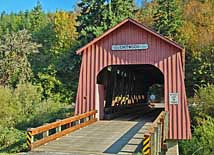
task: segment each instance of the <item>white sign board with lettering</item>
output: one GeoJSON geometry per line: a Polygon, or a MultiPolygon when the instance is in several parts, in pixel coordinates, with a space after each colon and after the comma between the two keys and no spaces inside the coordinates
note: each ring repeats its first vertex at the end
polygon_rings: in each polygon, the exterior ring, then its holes
{"type": "Polygon", "coordinates": [[[169,93],[169,103],[172,104],[178,104],[179,100],[178,99],[178,93],[169,93]]]}
{"type": "Polygon", "coordinates": [[[128,44],[126,45],[112,45],[112,50],[117,51],[115,50],[120,50],[118,51],[123,50],[143,50],[148,49],[148,44],[128,44]]]}

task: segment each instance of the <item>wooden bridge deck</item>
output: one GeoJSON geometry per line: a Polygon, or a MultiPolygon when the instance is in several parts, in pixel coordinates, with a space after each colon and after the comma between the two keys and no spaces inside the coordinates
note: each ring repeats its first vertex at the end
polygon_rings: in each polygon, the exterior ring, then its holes
{"type": "Polygon", "coordinates": [[[142,149],[142,142],[144,133],[148,128],[151,124],[153,119],[155,119],[150,116],[143,116],[136,119],[132,122],[127,119],[131,117],[119,118],[114,120],[108,121],[99,121],[92,124],[91,125],[74,132],[58,139],[47,144],[34,149],[27,154],[34,155],[42,155],[40,154],[49,155],[58,155],[56,154],[65,155],[86,155],[109,154],[132,154],[138,152],[142,149]]]}

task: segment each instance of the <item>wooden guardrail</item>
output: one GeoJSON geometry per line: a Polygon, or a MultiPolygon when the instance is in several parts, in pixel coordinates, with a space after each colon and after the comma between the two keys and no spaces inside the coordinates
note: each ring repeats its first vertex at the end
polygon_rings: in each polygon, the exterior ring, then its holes
{"type": "Polygon", "coordinates": [[[68,118],[51,123],[35,128],[29,128],[27,131],[27,142],[29,149],[30,150],[44,144],[48,142],[56,139],[74,131],[84,127],[92,123],[97,121],[96,116],[95,116],[97,111],[95,110],[79,115],[68,118]]]}
{"type": "Polygon", "coordinates": [[[168,135],[168,114],[169,113],[162,111],[158,116],[153,122],[151,126],[144,136],[143,145],[143,151],[142,149],[143,155],[156,155],[162,152],[164,148],[165,149],[166,149],[164,143],[165,139],[167,139],[168,135]]]}

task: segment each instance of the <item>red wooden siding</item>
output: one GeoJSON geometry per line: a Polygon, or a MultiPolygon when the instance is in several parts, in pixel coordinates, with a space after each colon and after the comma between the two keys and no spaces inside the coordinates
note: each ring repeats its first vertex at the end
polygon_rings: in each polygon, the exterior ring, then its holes
{"type": "Polygon", "coordinates": [[[100,71],[105,67],[111,65],[138,64],[151,64],[159,68],[163,72],[164,76],[165,104],[165,111],[169,111],[169,139],[191,139],[190,121],[187,103],[184,80],[182,59],[183,57],[182,51],[183,49],[176,46],[168,41],[161,38],[136,24],[133,20],[128,20],[108,34],[104,36],[99,40],[93,41],[83,48],[82,49],[83,51],[79,50],[78,53],[82,53],[82,60],[77,96],[76,101],[76,105],[75,114],[79,114],[95,109],[96,105],[96,86],[97,76],[100,71]],[[145,50],[129,51],[112,51],[110,47],[114,44],[136,44],[138,43],[147,43],[149,46],[149,48],[145,50]],[[169,98],[168,93],[179,92],[179,105],[169,105],[169,98]]]}

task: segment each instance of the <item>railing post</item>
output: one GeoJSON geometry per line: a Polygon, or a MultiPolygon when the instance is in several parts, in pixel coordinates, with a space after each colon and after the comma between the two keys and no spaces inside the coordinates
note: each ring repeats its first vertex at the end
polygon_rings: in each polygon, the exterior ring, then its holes
{"type": "Polygon", "coordinates": [[[167,139],[168,139],[168,112],[165,113],[164,124],[164,140],[167,139]]]}
{"type": "MultiPolygon", "coordinates": [[[[56,133],[61,132],[61,125],[56,128],[56,133]]],[[[58,121],[62,121],[59,119],[55,120],[58,121]]]]}
{"type": "Polygon", "coordinates": [[[81,120],[79,116],[77,120],[77,125],[80,126],[81,129],[81,120]]]}
{"type": "MultiPolygon", "coordinates": [[[[49,136],[49,130],[48,130],[44,132],[43,133],[43,138],[44,138],[49,136]]],[[[45,123],[44,125],[48,124],[49,123],[45,123]]]]}
{"type": "Polygon", "coordinates": [[[66,127],[66,128],[70,128],[71,127],[71,123],[68,123],[66,127]]]}
{"type": "Polygon", "coordinates": [[[88,116],[87,119],[88,122],[90,120],[90,116],[88,116]]]}
{"type": "Polygon", "coordinates": [[[159,121],[157,124],[157,130],[158,140],[157,138],[158,142],[158,146],[157,149],[158,155],[161,151],[161,124],[159,121]]]}
{"type": "Polygon", "coordinates": [[[30,128],[28,129],[27,130],[27,141],[28,149],[31,150],[32,148],[32,144],[34,141],[34,136],[32,134],[31,128],[30,128]]]}
{"type": "Polygon", "coordinates": [[[158,140],[157,127],[154,127],[154,155],[157,155],[157,150],[158,140]]]}
{"type": "Polygon", "coordinates": [[[161,123],[161,149],[163,147],[164,139],[165,141],[164,136],[164,129],[165,131],[164,127],[165,129],[164,122],[165,114],[164,114],[160,121],[161,123]]]}
{"type": "Polygon", "coordinates": [[[92,119],[96,118],[96,113],[95,113],[92,118],[94,118],[92,119]]]}
{"type": "Polygon", "coordinates": [[[84,123],[87,122],[87,118],[89,117],[85,117],[83,120],[84,123]]]}
{"type": "Polygon", "coordinates": [[[92,120],[93,118],[93,116],[91,114],[89,117],[89,120],[92,120]]]}
{"type": "Polygon", "coordinates": [[[151,135],[151,155],[155,155],[155,134],[153,132],[151,135]]]}

